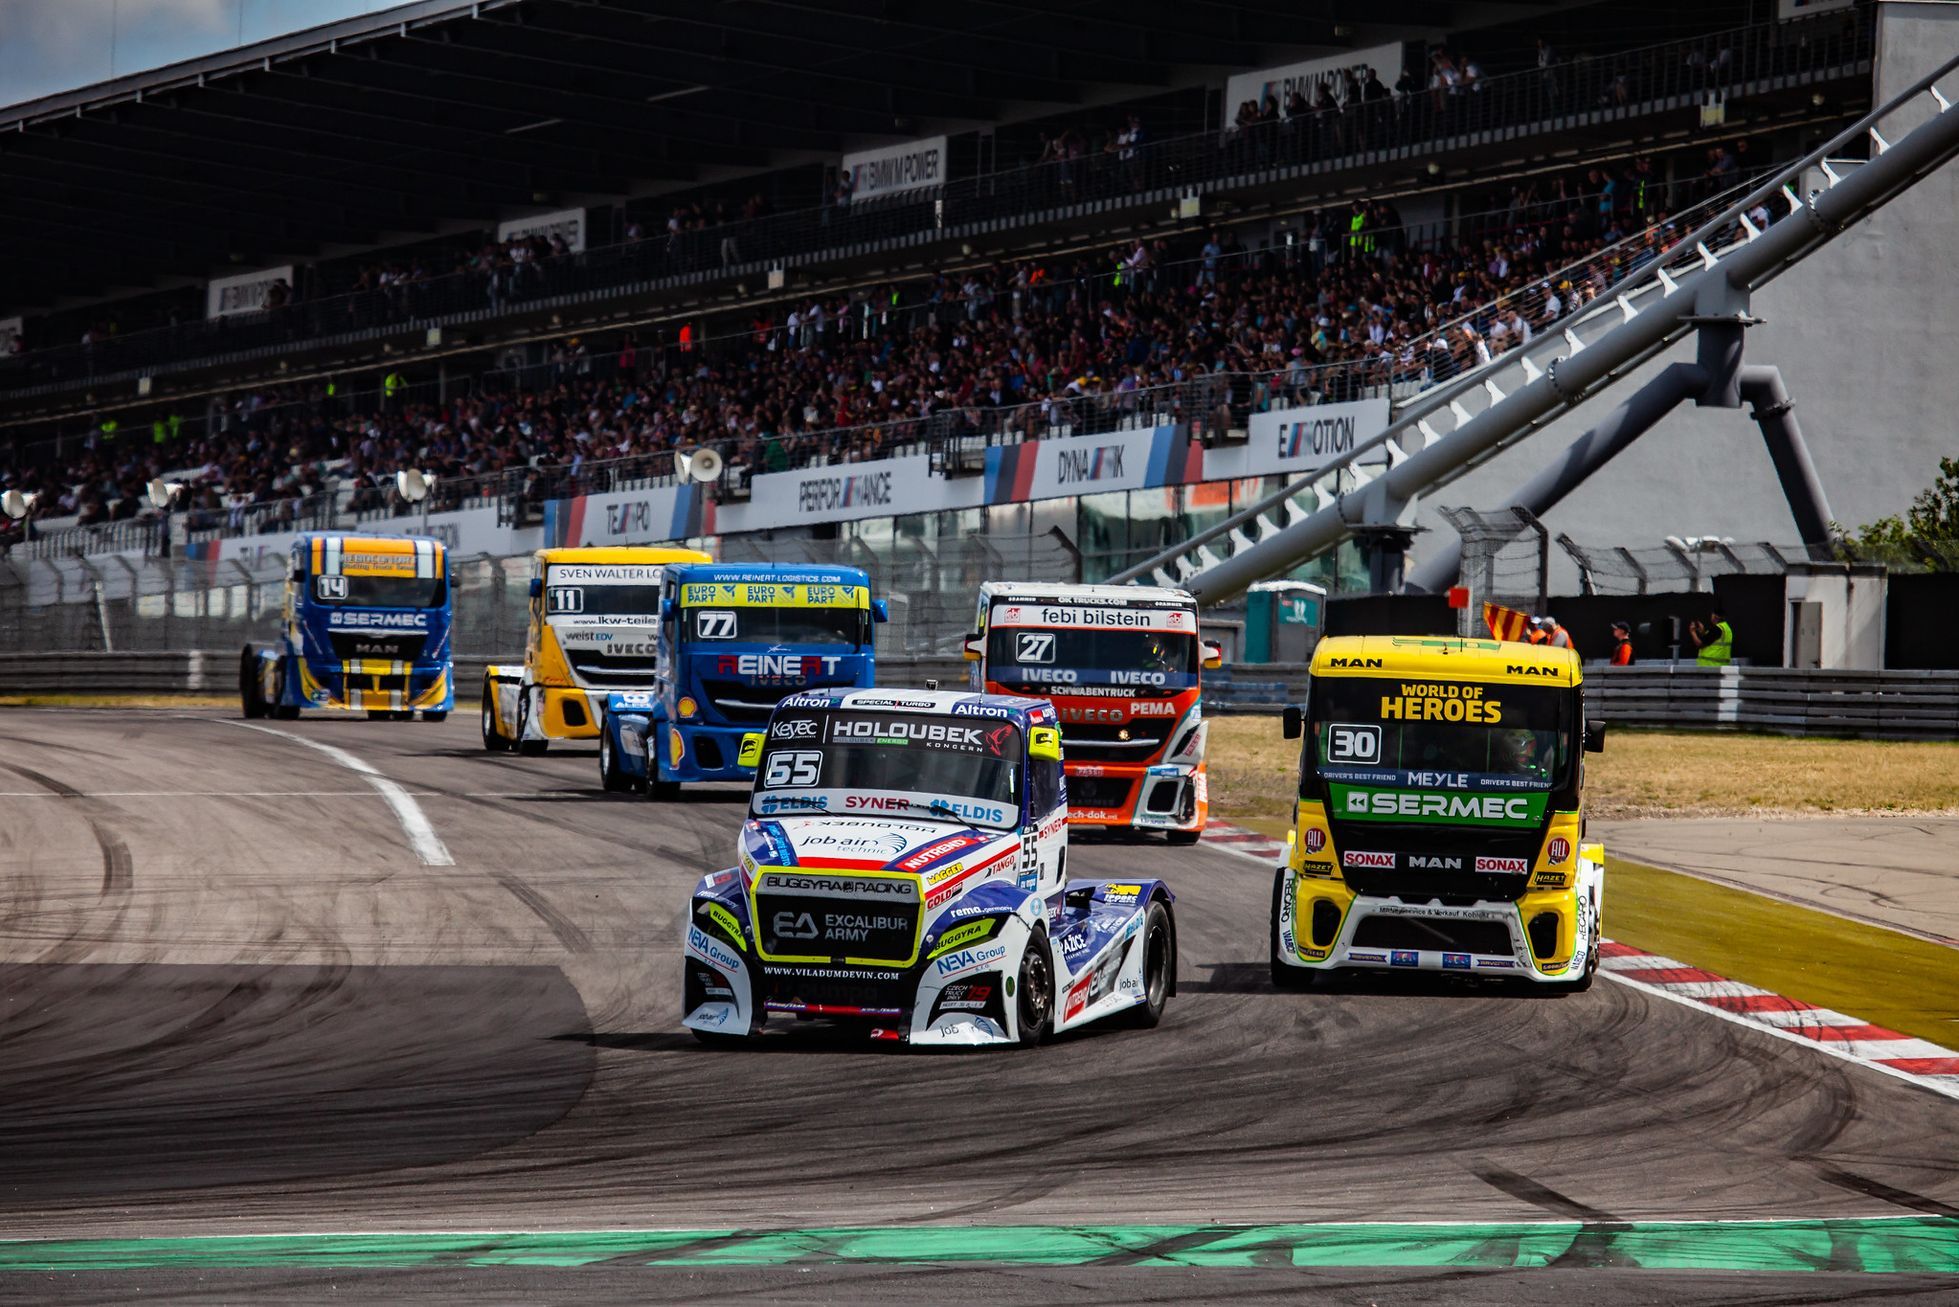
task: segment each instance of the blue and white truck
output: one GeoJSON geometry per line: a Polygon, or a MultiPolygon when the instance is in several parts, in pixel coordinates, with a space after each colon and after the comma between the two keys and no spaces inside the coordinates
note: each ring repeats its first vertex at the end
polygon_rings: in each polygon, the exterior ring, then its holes
{"type": "Polygon", "coordinates": [[[445,545],[432,539],[310,533],[298,536],[291,547],[279,637],[269,646],[246,645],[241,653],[239,685],[243,716],[295,719],[302,708],[365,711],[370,718],[444,720],[454,704],[451,652],[452,588],[445,545]]]}
{"type": "Polygon", "coordinates": [[[672,797],[683,782],[752,780],[756,747],[744,751],[744,740],[762,727],[786,695],[833,688],[870,688],[875,682],[874,625],[887,619],[885,601],[872,598],[869,577],[862,569],[806,565],[695,563],[666,566],[662,583],[654,689],[610,694],[604,700],[600,736],[600,779],[608,791],[642,790],[653,797],[672,797]]]}

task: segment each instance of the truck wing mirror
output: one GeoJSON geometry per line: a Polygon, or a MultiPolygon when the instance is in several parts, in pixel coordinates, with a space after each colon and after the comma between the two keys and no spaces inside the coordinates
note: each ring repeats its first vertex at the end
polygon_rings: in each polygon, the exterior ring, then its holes
{"type": "Polygon", "coordinates": [[[981,661],[983,656],[984,636],[980,633],[972,633],[967,636],[963,644],[963,656],[966,661],[981,661]]]}
{"type": "Polygon", "coordinates": [[[1203,659],[1203,668],[1209,670],[1221,668],[1224,664],[1224,652],[1223,647],[1220,643],[1212,641],[1202,641],[1203,659]]]}
{"type": "Polygon", "coordinates": [[[1062,761],[1062,753],[1059,730],[1053,727],[1035,727],[1030,730],[1028,737],[1028,755],[1030,759],[1058,763],[1062,761]]]}
{"type": "Polygon", "coordinates": [[[1282,712],[1282,727],[1283,737],[1288,740],[1299,739],[1303,733],[1303,718],[1300,708],[1296,705],[1286,705],[1282,712]]]}
{"type": "Polygon", "coordinates": [[[669,596],[662,598],[660,605],[660,616],[662,620],[670,620],[674,617],[677,605],[673,597],[669,596]]]}
{"type": "Polygon", "coordinates": [[[533,599],[541,597],[543,593],[543,579],[539,577],[532,577],[529,583],[528,592],[529,597],[533,599]]]}
{"type": "Polygon", "coordinates": [[[765,736],[759,732],[747,732],[742,737],[738,752],[738,767],[753,768],[758,767],[765,736]]]}
{"type": "Polygon", "coordinates": [[[870,603],[874,621],[878,623],[885,623],[890,620],[889,613],[888,601],[884,599],[875,599],[870,603]]]}
{"type": "Polygon", "coordinates": [[[1587,719],[1585,722],[1584,751],[1594,753],[1603,752],[1607,727],[1607,723],[1600,719],[1587,719]]]}

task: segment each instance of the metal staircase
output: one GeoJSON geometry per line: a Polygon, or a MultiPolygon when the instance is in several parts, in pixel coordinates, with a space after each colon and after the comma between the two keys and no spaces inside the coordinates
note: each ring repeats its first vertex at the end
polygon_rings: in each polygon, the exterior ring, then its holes
{"type": "MultiPolygon", "coordinates": [[[[1375,558],[1399,560],[1411,535],[1417,496],[1439,489],[1527,437],[1694,332],[1701,336],[1697,363],[1675,365],[1573,445],[1565,458],[1512,500],[1539,513],[1684,398],[1730,408],[1750,399],[1805,537],[1829,527],[1826,506],[1775,370],[1740,365],[1750,294],[1959,154],[1959,114],[1937,84],[1959,68],[1959,55],[1705,222],[1664,256],[1540,335],[1472,371],[1400,402],[1386,432],[1190,539],[1111,578],[1182,585],[1206,605],[1227,601],[1258,580],[1286,572],[1351,538],[1375,547],[1375,558]],[[1785,216],[1762,230],[1746,215],[1762,203],[1785,216]],[[1813,169],[1824,183],[1804,198],[1796,189],[1813,169]],[[1841,156],[1867,142],[1871,157],[1852,165],[1841,156]]],[[[1454,555],[1434,561],[1415,580],[1430,586],[1454,569],[1454,555]]],[[[1377,588],[1399,588],[1397,567],[1376,572],[1377,588]]]]}

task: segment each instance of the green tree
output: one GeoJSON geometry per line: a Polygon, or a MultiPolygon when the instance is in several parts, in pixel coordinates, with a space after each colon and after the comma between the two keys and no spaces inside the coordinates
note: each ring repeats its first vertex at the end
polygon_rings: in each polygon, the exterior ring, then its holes
{"type": "Polygon", "coordinates": [[[1845,541],[1853,556],[1889,562],[1923,564],[1935,570],[1959,570],[1959,459],[1941,457],[1938,477],[1932,486],[1917,496],[1903,517],[1893,515],[1869,524],[1845,541]]]}

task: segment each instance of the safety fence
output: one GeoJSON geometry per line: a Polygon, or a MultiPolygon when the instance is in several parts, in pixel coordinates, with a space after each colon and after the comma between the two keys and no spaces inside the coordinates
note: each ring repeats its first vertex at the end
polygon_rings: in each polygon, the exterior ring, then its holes
{"type": "MultiPolygon", "coordinates": [[[[1586,670],[1586,715],[1614,726],[1756,732],[1802,736],[1841,736],[1892,739],[1959,739],[1959,672],[1860,671],[1671,665],[1586,670]]],[[[238,649],[179,652],[0,654],[0,695],[194,695],[230,697],[238,687],[238,649]]],[[[1209,674],[1206,703],[1213,712],[1274,714],[1305,697],[1308,675],[1303,664],[1244,665],[1209,674]]],[[[922,687],[933,680],[950,689],[968,683],[968,665],[959,656],[889,653],[879,658],[879,682],[886,685],[922,687]]],[[[455,660],[458,710],[471,711],[484,668],[494,658],[478,655],[455,660]]],[[[521,660],[517,644],[504,657],[521,660]]]]}

